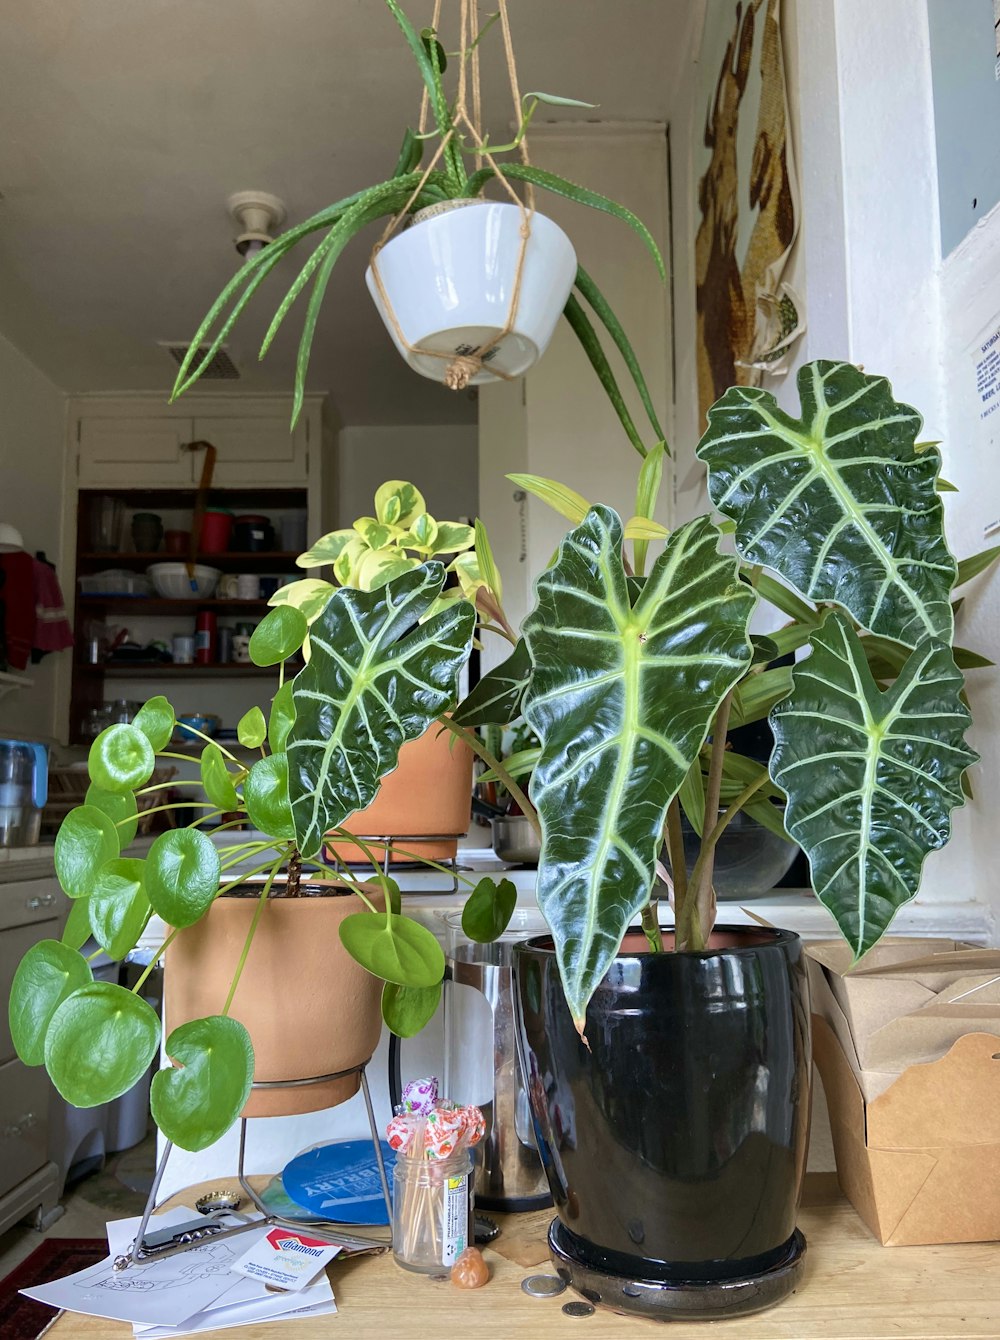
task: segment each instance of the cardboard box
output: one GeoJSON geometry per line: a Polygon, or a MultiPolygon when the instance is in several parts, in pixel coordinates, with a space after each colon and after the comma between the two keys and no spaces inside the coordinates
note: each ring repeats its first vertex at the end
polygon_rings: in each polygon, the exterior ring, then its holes
{"type": "Polygon", "coordinates": [[[850,952],[841,941],[807,945],[814,1011],[813,1050],[827,1097],[839,1180],[861,1217],[885,1246],[1000,1240],[1000,950],[983,950],[946,940],[894,940],[884,941],[867,956],[861,968],[850,970],[850,952]]]}

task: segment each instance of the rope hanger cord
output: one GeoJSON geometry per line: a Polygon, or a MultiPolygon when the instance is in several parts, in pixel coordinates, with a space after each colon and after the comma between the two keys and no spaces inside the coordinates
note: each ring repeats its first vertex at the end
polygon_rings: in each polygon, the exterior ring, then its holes
{"type": "MultiPolygon", "coordinates": [[[[448,361],[443,384],[454,390],[463,390],[482,369],[487,356],[513,331],[519,304],[526,251],[531,232],[531,219],[535,210],[534,187],[528,182],[524,200],[517,194],[490,151],[481,133],[481,93],[476,0],[460,0],[459,27],[459,82],[451,124],[403,208],[391,218],[371,252],[370,265],[375,286],[399,343],[410,353],[448,361]],[[379,253],[400,227],[452,139],[464,128],[474,146],[477,169],[485,160],[520,213],[520,240],[508,313],[504,327],[496,336],[468,353],[457,354],[412,345],[404,335],[384,285],[378,266],[379,253]],[[467,85],[471,81],[472,117],[467,109],[467,85]]],[[[521,121],[521,101],[506,0],[498,0],[500,26],[502,31],[509,82],[518,127],[521,121]]],[[[429,93],[425,84],[420,107],[419,134],[425,135],[429,116],[429,93]]],[[[442,0],[435,0],[432,18],[433,32],[439,33],[442,0]]],[[[522,163],[530,165],[526,135],[521,138],[519,150],[522,163]]],[[[517,379],[493,367],[491,374],[508,382],[517,379]]]]}

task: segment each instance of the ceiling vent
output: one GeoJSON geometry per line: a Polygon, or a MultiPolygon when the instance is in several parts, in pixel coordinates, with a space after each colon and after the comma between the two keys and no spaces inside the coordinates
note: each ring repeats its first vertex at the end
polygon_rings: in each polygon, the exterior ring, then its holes
{"type": "MultiPolygon", "coordinates": [[[[238,380],[241,374],[223,345],[216,352],[200,376],[200,380],[238,380]]],[[[164,341],[159,345],[166,350],[178,365],[182,365],[190,346],[185,343],[175,343],[164,341]]],[[[206,351],[210,346],[204,344],[198,347],[206,351]]]]}

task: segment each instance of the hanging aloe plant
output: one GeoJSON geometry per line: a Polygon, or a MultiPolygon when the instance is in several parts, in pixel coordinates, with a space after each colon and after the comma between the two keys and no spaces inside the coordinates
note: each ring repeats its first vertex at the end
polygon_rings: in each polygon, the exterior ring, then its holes
{"type": "MultiPolygon", "coordinates": [[[[196,332],[177,375],[172,395],[175,399],[199,380],[264,280],[300,242],[322,235],[277,308],[260,348],[261,359],[299,296],[309,290],[296,361],[292,417],[293,427],[301,412],[313,338],[332,271],[346,244],[374,222],[454,200],[486,200],[485,190],[500,185],[507,198],[517,199],[510,184],[548,192],[615,217],[635,233],[651,257],[661,279],[665,278],[664,262],[650,231],[630,210],[600,194],[530,164],[523,155],[527,126],[541,101],[583,107],[592,105],[542,93],[527,93],[520,104],[518,130],[510,144],[493,147],[464,109],[464,71],[478,56],[480,35],[465,34],[457,61],[459,93],[447,97],[442,79],[448,61],[433,31],[418,33],[396,0],[385,0],[418,67],[434,127],[422,135],[407,128],[393,176],[341,199],[284,233],[249,259],[218,295],[196,332]]],[[[598,331],[616,347],[648,418],[653,442],[665,438],[637,358],[625,332],[594,279],[579,267],[564,312],[634,448],[645,456],[646,444],[630,413],[598,331]]],[[[488,369],[491,351],[483,348],[476,364],[488,369]]],[[[499,17],[506,26],[506,7],[502,0],[499,17]]]]}

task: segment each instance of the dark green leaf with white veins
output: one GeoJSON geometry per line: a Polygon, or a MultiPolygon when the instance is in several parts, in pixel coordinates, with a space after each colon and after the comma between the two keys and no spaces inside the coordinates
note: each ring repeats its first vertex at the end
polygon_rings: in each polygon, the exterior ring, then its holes
{"type": "Polygon", "coordinates": [[[296,718],[287,739],[288,784],[297,842],[303,855],[311,858],[322,845],[323,835],[372,801],[383,777],[397,766],[400,745],[423,734],[438,715],[454,706],[458,672],[468,657],[475,625],[475,611],[468,602],[457,602],[420,625],[419,621],[440,594],[446,572],[439,561],[431,561],[370,593],[339,589],[311,630],[311,660],[295,681],[293,691],[296,718]]]}
{"type": "Polygon", "coordinates": [[[59,827],[54,846],[54,864],[60,886],[71,899],[90,895],[98,871],[105,863],[119,855],[119,833],[112,819],[101,808],[85,804],[72,809],[59,827]]]}
{"type": "Polygon", "coordinates": [[[250,1036],[243,1024],[226,1016],[212,1016],[191,1021],[170,1032],[165,1045],[166,1054],[181,1067],[163,1068],[152,1078],[150,1104],[153,1117],[165,1137],[186,1150],[196,1152],[206,1148],[224,1135],[234,1123],[248,1100],[253,1079],[254,1055],[250,1036]]]}
{"type": "Polygon", "coordinates": [[[159,1016],[144,999],[113,983],[93,982],[79,989],[62,1003],[51,1020],[45,1042],[45,1065],[59,1093],[73,1106],[85,1108],[109,1102],[127,1092],[145,1074],[156,1052],[160,1034],[159,1016]]]}
{"type": "Polygon", "coordinates": [[[145,863],[142,859],[118,858],[107,863],[98,873],[93,892],[89,900],[89,920],[95,939],[112,959],[121,960],[134,948],[151,914],[151,907],[144,889],[145,863]]]}
{"type": "Polygon", "coordinates": [[[522,627],[535,670],[524,706],[525,718],[543,742],[541,756],[533,774],[531,792],[544,832],[536,898],[553,934],[566,996],[577,1025],[582,1030],[588,1000],[613,960],[627,926],[649,898],[666,810],[701,748],[718,704],[751,662],[747,626],[756,598],[738,578],[736,560],[718,554],[719,531],[704,517],[673,532],[632,607],[621,552],[623,528],[612,510],[597,506],[561,543],[557,561],[536,581],[536,605],[522,627]]]}
{"type": "Polygon", "coordinates": [[[477,726],[490,724],[505,725],[513,721],[520,715],[522,701],[531,673],[531,661],[524,639],[519,639],[510,656],[500,665],[485,674],[454,712],[452,718],[459,725],[477,726]]]}
{"type": "Polygon", "coordinates": [[[9,1026],[15,1050],[25,1064],[35,1066],[43,1064],[45,1039],[50,1021],[65,999],[93,980],[91,970],[85,959],[75,950],[58,941],[42,940],[30,948],[21,960],[13,979],[9,1004],[9,1026]]]}
{"type": "Polygon", "coordinates": [[[196,922],[208,908],[218,892],[221,866],[219,854],[208,836],[196,829],[185,828],[164,833],[154,841],[146,859],[145,878],[146,893],[154,910],[172,927],[183,928],[196,922]]]}
{"type": "Polygon", "coordinates": [[[954,623],[949,598],[957,567],[944,539],[942,502],[934,487],[941,460],[936,447],[917,452],[913,446],[922,421],[914,408],[894,401],[889,383],[846,363],[814,362],[800,369],[798,384],[803,414],[800,422],[779,409],[772,395],[758,388],[732,387],[709,411],[709,426],[696,452],[709,468],[709,494],[719,510],[736,521],[736,547],[745,560],[770,566],[808,599],[842,605],[863,628],[914,646],[929,636],[950,640],[954,623]]]}
{"type": "Polygon", "coordinates": [[[961,775],[978,757],[963,741],[971,716],[960,698],[964,682],[947,644],[930,638],[913,651],[890,690],[882,694],[873,679],[861,642],[843,617],[831,613],[813,638],[811,655],[793,670],[793,692],[773,709],[770,719],[776,742],[770,765],[771,777],[789,796],[784,820],[788,831],[809,857],[813,889],[833,914],[857,958],[880,939],[899,907],[916,895],[926,854],[948,842],[951,810],[963,803],[961,775]]]}

